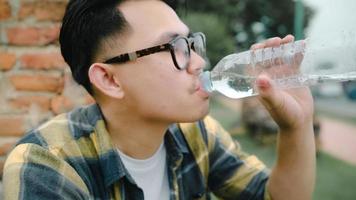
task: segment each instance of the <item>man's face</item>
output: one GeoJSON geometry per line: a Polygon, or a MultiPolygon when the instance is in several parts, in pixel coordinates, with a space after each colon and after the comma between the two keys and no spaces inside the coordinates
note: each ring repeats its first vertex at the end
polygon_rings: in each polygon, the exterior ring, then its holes
{"type": "MultiPolygon", "coordinates": [[[[201,118],[207,114],[209,105],[208,95],[201,89],[198,75],[202,71],[205,64],[204,60],[193,51],[191,51],[191,59],[188,68],[180,71],[176,69],[173,62],[169,51],[164,51],[139,58],[136,60],[115,66],[115,74],[120,82],[124,93],[124,100],[126,107],[139,115],[147,119],[168,122],[183,122],[194,121],[201,118]]],[[[147,0],[143,1],[127,1],[121,4],[119,8],[130,25],[132,30],[124,35],[124,46],[121,46],[119,52],[110,52],[111,56],[132,52],[142,49],[166,43],[170,41],[179,35],[188,36],[189,30],[186,25],[179,19],[174,11],[162,1],[154,0],[147,0]]]]}

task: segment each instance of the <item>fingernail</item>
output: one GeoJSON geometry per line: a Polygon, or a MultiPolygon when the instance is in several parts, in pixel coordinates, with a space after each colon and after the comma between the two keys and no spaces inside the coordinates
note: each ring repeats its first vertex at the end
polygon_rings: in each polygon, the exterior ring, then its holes
{"type": "Polygon", "coordinates": [[[263,79],[258,79],[256,83],[259,88],[263,90],[265,90],[269,88],[271,87],[269,86],[271,86],[269,81],[266,79],[261,78],[263,79]]]}

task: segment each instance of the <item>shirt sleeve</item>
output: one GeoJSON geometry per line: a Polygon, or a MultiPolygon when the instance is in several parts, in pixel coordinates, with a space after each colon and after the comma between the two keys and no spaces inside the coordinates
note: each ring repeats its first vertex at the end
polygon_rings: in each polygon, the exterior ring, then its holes
{"type": "Polygon", "coordinates": [[[204,124],[206,128],[208,137],[209,161],[209,172],[208,183],[209,187],[216,196],[225,199],[236,199],[269,200],[271,198],[267,190],[268,170],[264,164],[255,156],[244,153],[237,142],[233,140],[229,133],[226,132],[219,123],[209,116],[204,119],[204,124]]]}
{"type": "Polygon", "coordinates": [[[30,144],[20,144],[14,148],[7,158],[4,169],[3,181],[4,187],[4,196],[5,200],[22,199],[40,199],[90,199],[89,193],[87,187],[80,177],[70,165],[63,159],[56,156],[44,148],[36,144],[30,144]]]}

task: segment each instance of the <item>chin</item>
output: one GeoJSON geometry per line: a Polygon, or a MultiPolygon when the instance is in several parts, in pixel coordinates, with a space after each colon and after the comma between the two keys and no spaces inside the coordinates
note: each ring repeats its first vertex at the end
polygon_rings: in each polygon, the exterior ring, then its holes
{"type": "Polygon", "coordinates": [[[209,113],[209,104],[205,106],[199,108],[199,110],[195,108],[193,112],[186,111],[185,115],[176,122],[187,123],[195,122],[202,119],[208,115],[209,113]]]}
{"type": "Polygon", "coordinates": [[[178,123],[190,123],[195,122],[202,119],[209,114],[209,100],[206,100],[202,101],[196,101],[195,103],[191,104],[183,104],[185,105],[180,104],[176,105],[162,106],[158,108],[149,111],[152,111],[150,112],[145,112],[144,114],[145,118],[148,118],[152,120],[163,122],[167,124],[178,123]]]}

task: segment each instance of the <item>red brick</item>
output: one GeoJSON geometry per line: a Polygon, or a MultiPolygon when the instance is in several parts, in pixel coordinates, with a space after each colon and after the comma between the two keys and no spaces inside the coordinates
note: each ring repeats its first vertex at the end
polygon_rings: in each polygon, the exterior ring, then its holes
{"type": "Polygon", "coordinates": [[[74,107],[74,103],[68,98],[62,95],[61,95],[53,98],[51,102],[51,108],[54,114],[58,114],[66,112],[70,110],[74,107]]]}
{"type": "Polygon", "coordinates": [[[5,1],[1,0],[0,3],[0,21],[8,19],[11,17],[11,8],[8,1],[5,1]]]}
{"type": "Polygon", "coordinates": [[[21,136],[24,134],[25,130],[25,122],[24,118],[20,117],[4,116],[0,116],[0,136],[21,136]]]}
{"type": "Polygon", "coordinates": [[[23,91],[43,91],[59,93],[63,90],[64,82],[63,83],[63,79],[64,78],[47,75],[14,75],[10,77],[9,78],[16,90],[23,91]]]}
{"type": "Polygon", "coordinates": [[[12,45],[45,45],[57,42],[58,41],[59,33],[59,26],[53,26],[49,27],[17,27],[9,28],[7,29],[7,33],[8,43],[12,45]]]}
{"type": "Polygon", "coordinates": [[[4,156],[7,155],[8,152],[13,148],[16,143],[16,141],[11,141],[13,142],[7,142],[0,145],[0,156],[4,156]]]}
{"type": "Polygon", "coordinates": [[[38,105],[43,111],[47,111],[50,110],[51,100],[51,98],[46,96],[21,96],[9,100],[9,104],[13,107],[17,109],[27,109],[32,105],[38,105]]]}
{"type": "Polygon", "coordinates": [[[59,53],[55,53],[51,52],[53,53],[46,53],[28,54],[22,55],[20,59],[21,61],[21,65],[23,68],[36,69],[63,69],[66,64],[61,54],[59,53]]]}
{"type": "Polygon", "coordinates": [[[38,20],[41,21],[51,20],[52,21],[60,21],[62,18],[64,14],[65,8],[67,3],[62,1],[35,1],[33,2],[23,2],[20,9],[19,14],[19,18],[22,19],[33,16],[38,20]]]}
{"type": "Polygon", "coordinates": [[[4,53],[0,52],[0,70],[9,70],[15,65],[16,61],[16,55],[11,53],[4,53]]]}

